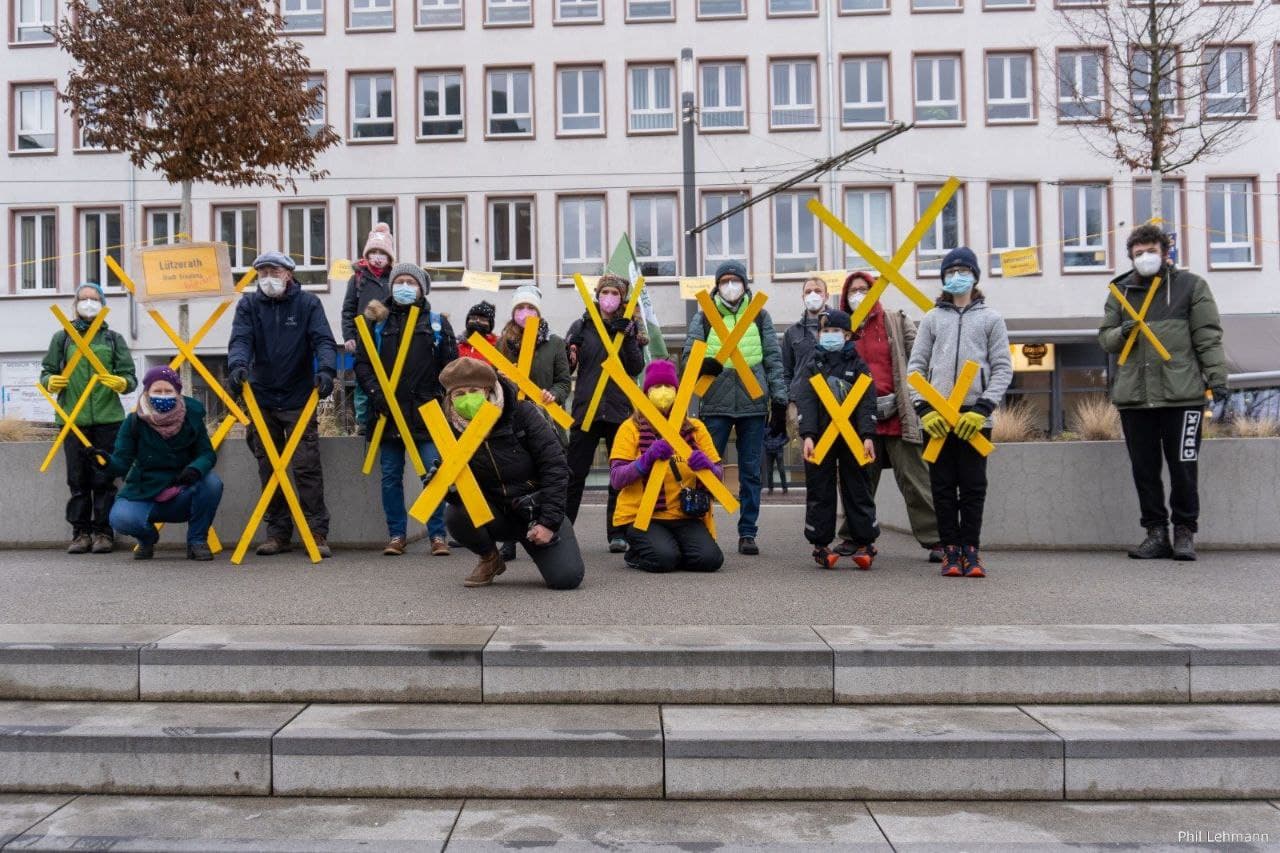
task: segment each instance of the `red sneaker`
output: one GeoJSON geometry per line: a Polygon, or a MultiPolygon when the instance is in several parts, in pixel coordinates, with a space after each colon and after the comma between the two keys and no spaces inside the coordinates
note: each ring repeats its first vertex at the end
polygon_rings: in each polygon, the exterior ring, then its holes
{"type": "Polygon", "coordinates": [[[853,561],[856,567],[861,570],[870,570],[875,557],[879,553],[874,545],[870,544],[858,547],[852,556],[853,561]]]}
{"type": "Polygon", "coordinates": [[[961,549],[957,546],[949,545],[944,547],[944,558],[942,564],[941,571],[942,577],[960,577],[964,574],[961,561],[961,549]]]}
{"type": "Polygon", "coordinates": [[[839,559],[839,555],[824,547],[814,547],[812,555],[816,563],[822,568],[832,570],[836,568],[839,559]]]}

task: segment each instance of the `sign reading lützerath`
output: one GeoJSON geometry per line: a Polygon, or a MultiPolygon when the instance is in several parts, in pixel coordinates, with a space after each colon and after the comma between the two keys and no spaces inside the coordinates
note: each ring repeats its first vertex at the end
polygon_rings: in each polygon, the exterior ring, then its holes
{"type": "Polygon", "coordinates": [[[143,273],[135,284],[139,286],[137,297],[144,302],[235,296],[227,246],[223,243],[187,243],[140,249],[137,253],[137,268],[143,273]]]}

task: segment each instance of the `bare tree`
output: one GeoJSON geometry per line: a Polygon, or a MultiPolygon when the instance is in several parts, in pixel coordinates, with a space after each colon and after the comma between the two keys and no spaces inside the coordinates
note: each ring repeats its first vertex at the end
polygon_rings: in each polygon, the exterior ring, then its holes
{"type": "Polygon", "coordinates": [[[1150,173],[1152,218],[1162,218],[1162,177],[1196,162],[1226,154],[1244,142],[1259,105],[1274,96],[1275,86],[1271,68],[1277,29],[1267,21],[1272,0],[1246,0],[1242,2],[1202,2],[1198,0],[1103,0],[1093,3],[1075,1],[1058,6],[1067,33],[1079,46],[1059,51],[1049,76],[1055,89],[1050,101],[1095,152],[1136,172],[1150,173]],[[1260,56],[1252,55],[1246,41],[1265,52],[1260,56]]]}

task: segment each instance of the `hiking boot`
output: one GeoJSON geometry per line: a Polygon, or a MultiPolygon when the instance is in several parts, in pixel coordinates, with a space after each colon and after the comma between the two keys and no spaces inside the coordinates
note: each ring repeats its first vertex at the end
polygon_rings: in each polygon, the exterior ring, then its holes
{"type": "Polygon", "coordinates": [[[1152,559],[1167,558],[1173,556],[1173,549],[1170,542],[1168,530],[1165,525],[1157,525],[1147,528],[1147,537],[1135,548],[1128,551],[1129,559],[1152,559]]]}
{"type": "Polygon", "coordinates": [[[407,546],[407,539],[403,536],[396,536],[391,538],[385,547],[382,553],[386,556],[400,556],[405,553],[407,546]]]}
{"type": "Polygon", "coordinates": [[[741,537],[739,541],[738,548],[739,553],[745,555],[759,555],[759,548],[754,537],[741,537]]]}
{"type": "Polygon", "coordinates": [[[195,561],[212,561],[214,556],[211,550],[206,543],[189,543],[187,549],[187,559],[195,561]]]}
{"type": "Polygon", "coordinates": [[[815,546],[812,553],[815,562],[822,568],[832,570],[836,568],[840,555],[829,549],[824,547],[815,546]]]}
{"type": "Polygon", "coordinates": [[[928,562],[935,564],[939,564],[943,562],[944,556],[944,550],[941,544],[935,544],[928,547],[928,562]]]}
{"type": "Polygon", "coordinates": [[[852,556],[856,568],[863,570],[869,570],[878,552],[874,545],[868,544],[857,548],[852,556]]]}
{"type": "Polygon", "coordinates": [[[318,552],[321,558],[328,558],[332,557],[332,551],[330,547],[327,543],[327,538],[324,536],[316,535],[313,537],[318,552]]]}
{"type": "Polygon", "coordinates": [[[155,547],[154,543],[150,544],[146,544],[139,542],[134,549],[132,556],[132,560],[150,560],[154,557],[155,547]]]}
{"type": "Polygon", "coordinates": [[[112,552],[114,548],[114,541],[112,537],[105,534],[98,533],[92,536],[91,549],[91,554],[107,554],[112,552]]]}
{"type": "Polygon", "coordinates": [[[965,546],[962,550],[961,559],[962,569],[964,577],[973,578],[986,578],[985,569],[976,546],[965,546]]]}
{"type": "Polygon", "coordinates": [[[92,545],[92,537],[88,534],[80,534],[74,538],[67,549],[66,553],[71,554],[86,554],[90,552],[92,545]]]}
{"type": "Polygon", "coordinates": [[[628,543],[622,536],[617,536],[610,539],[608,547],[610,553],[625,553],[628,549],[628,543]]]}
{"type": "Polygon", "coordinates": [[[449,546],[443,537],[436,537],[431,539],[431,552],[432,556],[449,556],[451,552],[449,546]]]}
{"type": "Polygon", "coordinates": [[[961,550],[958,546],[952,545],[944,546],[943,553],[944,551],[941,569],[942,576],[947,577],[961,577],[963,574],[963,569],[961,561],[961,550]]]}
{"type": "Polygon", "coordinates": [[[843,539],[833,549],[835,554],[842,556],[853,556],[858,546],[851,540],[843,539]]]}
{"type": "Polygon", "coordinates": [[[292,551],[292,545],[287,541],[282,541],[273,537],[269,537],[268,539],[258,546],[255,553],[260,556],[274,556],[292,551]]]}
{"type": "Polygon", "coordinates": [[[512,542],[503,543],[500,549],[499,555],[504,562],[515,560],[517,557],[516,545],[514,541],[512,542]]]}
{"type": "Polygon", "coordinates": [[[1180,525],[1175,525],[1173,533],[1172,558],[1177,561],[1195,561],[1197,557],[1194,544],[1194,533],[1190,528],[1180,525]]]}
{"type": "Polygon", "coordinates": [[[473,588],[491,585],[495,577],[505,572],[505,564],[500,552],[496,550],[480,558],[480,562],[469,576],[464,581],[464,587],[473,588]]]}

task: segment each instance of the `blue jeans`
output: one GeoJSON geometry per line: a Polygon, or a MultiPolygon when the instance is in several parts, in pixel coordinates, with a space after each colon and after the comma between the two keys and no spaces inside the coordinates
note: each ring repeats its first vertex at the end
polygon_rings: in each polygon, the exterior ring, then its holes
{"type": "Polygon", "coordinates": [[[760,508],[763,441],[767,419],[762,414],[747,417],[709,416],[702,419],[719,454],[723,457],[726,451],[731,430],[735,433],[736,439],[739,485],[739,499],[741,507],[738,525],[739,537],[756,537],[758,530],[757,524],[760,508]]]}
{"type": "Polygon", "coordinates": [[[186,488],[170,501],[159,503],[152,500],[130,500],[117,497],[110,512],[110,522],[115,531],[132,537],[144,545],[155,544],[159,539],[159,533],[153,525],[158,522],[171,523],[187,523],[187,541],[189,545],[207,543],[208,533],[223,494],[223,483],[215,472],[211,471],[194,485],[186,488]]]}
{"type": "MultiPolygon", "coordinates": [[[[397,441],[387,439],[381,444],[380,453],[382,504],[390,538],[406,536],[408,519],[404,495],[404,473],[406,457],[405,447],[397,441]]],[[[446,527],[444,517],[444,502],[442,502],[427,522],[428,535],[433,538],[446,538],[446,527]]],[[[439,462],[440,458],[433,443],[429,441],[422,441],[417,444],[423,463],[428,471],[439,462]]]]}

